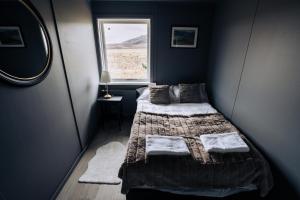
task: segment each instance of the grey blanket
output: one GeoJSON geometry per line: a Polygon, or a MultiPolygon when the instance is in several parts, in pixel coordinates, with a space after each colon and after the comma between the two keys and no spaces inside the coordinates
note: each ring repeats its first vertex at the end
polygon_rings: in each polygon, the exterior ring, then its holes
{"type": "Polygon", "coordinates": [[[131,188],[158,188],[176,190],[182,190],[187,189],[192,190],[196,190],[200,188],[228,188],[241,187],[253,184],[259,189],[261,196],[265,196],[269,192],[273,185],[273,180],[268,163],[256,148],[247,139],[243,134],[239,133],[251,150],[246,153],[228,153],[224,154],[218,153],[207,153],[204,149],[198,137],[202,134],[209,134],[239,131],[227,120],[220,114],[197,115],[191,116],[175,116],[138,112],[135,115],[128,144],[126,158],[119,171],[119,177],[123,179],[122,186],[122,193],[128,193],[131,188]],[[150,156],[146,158],[145,149],[145,138],[146,134],[159,135],[166,135],[181,136],[185,138],[188,148],[192,154],[188,156],[150,156]]]}

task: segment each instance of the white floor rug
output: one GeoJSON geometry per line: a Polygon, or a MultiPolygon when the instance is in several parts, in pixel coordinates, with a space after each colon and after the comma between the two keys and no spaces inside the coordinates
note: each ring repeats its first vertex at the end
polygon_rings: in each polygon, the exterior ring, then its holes
{"type": "Polygon", "coordinates": [[[88,164],[88,168],[83,175],[79,178],[79,182],[86,183],[109,184],[120,184],[122,180],[118,178],[118,172],[121,165],[125,157],[125,147],[122,143],[118,142],[111,142],[97,149],[96,154],[89,162],[88,164]]]}

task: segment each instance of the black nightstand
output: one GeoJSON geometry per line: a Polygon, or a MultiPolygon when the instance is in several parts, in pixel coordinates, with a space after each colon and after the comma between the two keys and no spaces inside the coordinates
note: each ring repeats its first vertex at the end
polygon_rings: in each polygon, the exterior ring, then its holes
{"type": "Polygon", "coordinates": [[[122,103],[123,97],[121,96],[113,96],[109,99],[106,99],[102,97],[98,97],[97,101],[100,105],[100,110],[102,118],[101,120],[104,127],[104,118],[108,118],[113,115],[111,113],[117,109],[117,115],[119,128],[121,131],[122,123],[123,106],[122,103]]]}

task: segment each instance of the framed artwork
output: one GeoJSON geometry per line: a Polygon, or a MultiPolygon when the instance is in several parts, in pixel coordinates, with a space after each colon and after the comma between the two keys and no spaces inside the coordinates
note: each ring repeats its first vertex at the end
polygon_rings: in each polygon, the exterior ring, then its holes
{"type": "Polygon", "coordinates": [[[172,27],[172,28],[171,47],[180,48],[196,48],[197,46],[198,27],[172,27]]]}
{"type": "Polygon", "coordinates": [[[0,47],[23,47],[25,46],[24,43],[21,33],[20,28],[17,26],[0,26],[0,47]]]}

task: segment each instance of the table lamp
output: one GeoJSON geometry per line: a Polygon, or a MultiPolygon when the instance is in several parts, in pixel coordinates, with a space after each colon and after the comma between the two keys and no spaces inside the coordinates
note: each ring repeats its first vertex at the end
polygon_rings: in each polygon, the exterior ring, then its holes
{"type": "Polygon", "coordinates": [[[112,81],[111,80],[110,75],[108,71],[102,71],[101,76],[101,83],[105,83],[106,85],[106,94],[104,96],[105,99],[110,99],[112,97],[108,92],[108,83],[112,81]]]}

